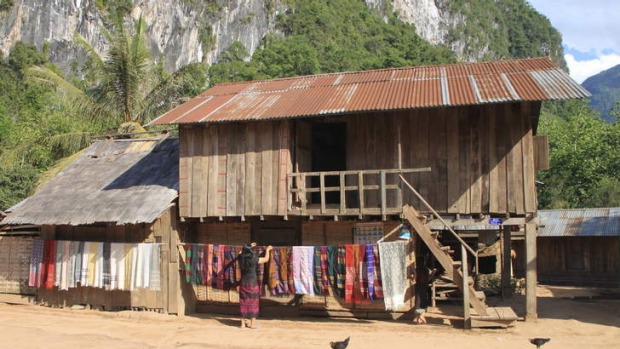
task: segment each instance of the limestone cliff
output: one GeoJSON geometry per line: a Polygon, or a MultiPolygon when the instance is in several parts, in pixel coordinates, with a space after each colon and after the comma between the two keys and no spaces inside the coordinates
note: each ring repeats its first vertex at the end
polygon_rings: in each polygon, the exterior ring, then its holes
{"type": "MultiPolygon", "coordinates": [[[[133,22],[142,15],[148,25],[147,34],[150,46],[156,57],[162,60],[167,69],[173,70],[192,62],[201,61],[213,64],[219,53],[233,42],[240,41],[251,54],[266,34],[275,31],[276,14],[288,10],[286,0],[132,0],[131,5],[130,17],[133,22]]],[[[106,49],[101,31],[105,11],[100,0],[14,0],[11,9],[0,12],[0,50],[6,56],[15,42],[20,41],[42,47],[45,42],[49,44],[51,61],[67,69],[72,61],[80,59],[79,52],[72,43],[75,32],[82,34],[100,53],[106,49]]],[[[457,3],[471,15],[479,10],[461,1],[435,0],[364,0],[368,8],[380,11],[394,11],[402,22],[414,24],[417,34],[432,44],[442,44],[451,48],[462,61],[498,58],[507,58],[509,54],[488,43],[487,28],[498,26],[492,20],[484,26],[479,26],[478,34],[467,33],[463,25],[478,22],[467,17],[463,10],[457,11],[453,3],[457,3]]],[[[526,3],[521,0],[504,0],[510,2],[526,3]]],[[[502,48],[510,44],[501,43],[502,48]]],[[[484,8],[491,6],[483,3],[484,8]]],[[[504,33],[504,42],[508,35],[504,33]]]]}

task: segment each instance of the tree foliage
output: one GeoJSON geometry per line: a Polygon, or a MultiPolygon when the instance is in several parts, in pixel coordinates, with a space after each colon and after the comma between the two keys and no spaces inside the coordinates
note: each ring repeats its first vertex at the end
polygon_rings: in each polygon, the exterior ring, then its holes
{"type": "Polygon", "coordinates": [[[620,123],[610,124],[599,118],[584,101],[570,101],[566,102],[550,104],[544,108],[541,116],[539,133],[549,135],[551,169],[541,173],[539,178],[544,184],[539,195],[539,203],[542,208],[608,207],[620,206],[620,123]]]}

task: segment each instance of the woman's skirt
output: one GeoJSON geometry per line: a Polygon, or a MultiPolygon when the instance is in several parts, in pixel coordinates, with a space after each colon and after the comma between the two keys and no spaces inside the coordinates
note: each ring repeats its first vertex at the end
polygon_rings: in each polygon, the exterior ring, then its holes
{"type": "Polygon", "coordinates": [[[243,318],[257,318],[259,311],[260,289],[258,283],[255,281],[246,282],[242,281],[240,287],[239,291],[239,295],[240,313],[243,318]]]}

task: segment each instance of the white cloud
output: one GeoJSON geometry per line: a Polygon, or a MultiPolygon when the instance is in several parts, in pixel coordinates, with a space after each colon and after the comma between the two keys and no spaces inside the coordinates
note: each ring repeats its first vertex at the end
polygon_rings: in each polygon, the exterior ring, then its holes
{"type": "Polygon", "coordinates": [[[602,71],[613,67],[620,64],[620,54],[614,54],[601,55],[595,59],[578,61],[573,55],[567,54],[564,56],[570,72],[570,76],[579,83],[582,83],[587,78],[597,74],[602,71]]]}

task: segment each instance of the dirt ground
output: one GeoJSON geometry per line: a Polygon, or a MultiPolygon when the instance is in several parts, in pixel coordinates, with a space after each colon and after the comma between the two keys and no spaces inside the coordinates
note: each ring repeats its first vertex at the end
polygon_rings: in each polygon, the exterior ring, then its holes
{"type": "MultiPolygon", "coordinates": [[[[195,316],[178,317],[146,312],[102,312],[91,310],[54,309],[32,305],[15,305],[0,303],[0,348],[104,348],[108,349],[137,348],[329,348],[329,342],[351,336],[349,348],[417,348],[508,348],[535,348],[527,339],[535,337],[548,337],[552,339],[542,349],[565,348],[617,348],[620,343],[620,299],[611,297],[601,297],[597,290],[540,286],[539,291],[539,319],[536,323],[520,321],[513,329],[478,329],[466,331],[453,326],[449,316],[434,309],[430,315],[430,325],[416,326],[410,321],[378,321],[314,318],[279,319],[275,318],[260,318],[260,329],[240,329],[235,317],[199,314],[195,316]]],[[[518,314],[524,309],[522,296],[515,296],[509,301],[518,314]]],[[[491,297],[487,303],[498,302],[491,297]]]]}

